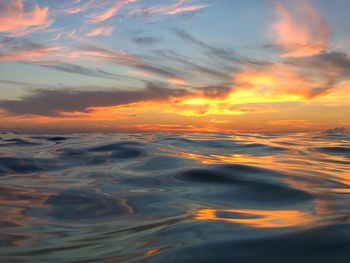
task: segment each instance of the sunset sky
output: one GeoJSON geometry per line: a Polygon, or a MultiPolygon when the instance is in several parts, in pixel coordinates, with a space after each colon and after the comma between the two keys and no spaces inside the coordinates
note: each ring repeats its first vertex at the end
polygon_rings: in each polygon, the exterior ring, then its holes
{"type": "Polygon", "coordinates": [[[319,131],[336,127],[350,128],[350,22],[349,18],[350,0],[123,0],[0,0],[0,130],[32,132],[137,131],[207,131],[270,132],[319,131]]]}

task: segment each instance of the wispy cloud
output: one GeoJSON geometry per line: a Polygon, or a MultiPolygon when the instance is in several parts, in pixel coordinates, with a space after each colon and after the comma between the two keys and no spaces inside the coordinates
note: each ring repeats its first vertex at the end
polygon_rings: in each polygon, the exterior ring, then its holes
{"type": "Polygon", "coordinates": [[[112,35],[113,31],[114,31],[114,27],[112,26],[100,26],[102,27],[97,27],[86,33],[85,35],[90,37],[94,37],[102,35],[103,36],[108,36],[112,35]]]}
{"type": "Polygon", "coordinates": [[[275,7],[278,14],[278,19],[271,27],[271,33],[275,38],[276,44],[280,45],[284,50],[283,57],[298,57],[314,55],[326,50],[327,50],[331,34],[331,30],[326,21],[311,3],[307,0],[297,0],[289,2],[285,1],[283,3],[279,2],[276,2],[275,7]]]}
{"type": "Polygon", "coordinates": [[[162,5],[146,6],[139,8],[135,8],[129,11],[127,15],[127,16],[142,15],[142,19],[149,20],[153,21],[158,20],[164,17],[175,15],[187,12],[192,12],[204,9],[208,7],[209,7],[209,5],[203,4],[188,4],[189,0],[180,0],[176,2],[171,4],[166,5],[162,5]]]}
{"type": "Polygon", "coordinates": [[[179,14],[185,12],[196,11],[209,7],[209,5],[192,5],[190,6],[180,6],[172,10],[165,12],[165,14],[172,15],[179,14]]]}
{"type": "Polygon", "coordinates": [[[43,45],[35,43],[28,41],[15,41],[12,39],[6,39],[0,42],[3,48],[0,51],[0,61],[27,61],[25,62],[34,61],[40,59],[45,56],[49,56],[56,57],[58,56],[58,52],[62,50],[62,47],[58,46],[47,47],[43,45]]]}
{"type": "Polygon", "coordinates": [[[134,3],[138,1],[136,0],[116,0],[110,7],[103,11],[95,14],[90,17],[90,22],[95,23],[102,22],[107,20],[111,18],[117,14],[122,8],[131,3],[134,3]]]}
{"type": "Polygon", "coordinates": [[[125,51],[124,51],[117,49],[111,49],[103,47],[98,46],[93,44],[85,44],[81,46],[80,51],[80,55],[88,56],[98,58],[109,61],[113,62],[132,66],[141,64],[141,61],[138,57],[131,54],[125,51]]]}
{"type": "Polygon", "coordinates": [[[182,79],[179,73],[179,70],[162,65],[156,65],[155,63],[149,62],[142,58],[121,50],[114,49],[110,49],[94,45],[85,45],[81,47],[80,54],[86,56],[94,57],[113,63],[119,64],[149,73],[154,76],[158,76],[158,77],[175,79],[182,80],[182,79]]]}
{"type": "Polygon", "coordinates": [[[182,39],[188,43],[196,46],[206,51],[207,54],[227,61],[241,63],[243,59],[232,50],[228,50],[221,47],[215,46],[198,39],[193,36],[186,31],[184,30],[178,29],[174,29],[175,34],[182,39]]]}
{"type": "Polygon", "coordinates": [[[86,67],[79,65],[69,63],[61,62],[57,60],[53,61],[39,61],[31,62],[32,66],[33,65],[39,66],[51,69],[68,73],[76,74],[81,75],[106,79],[118,80],[125,79],[130,79],[139,80],[141,79],[135,77],[117,74],[111,73],[101,69],[97,69],[90,67],[86,67]]]}
{"type": "Polygon", "coordinates": [[[0,0],[0,32],[4,32],[8,34],[13,36],[18,35],[25,35],[39,28],[47,27],[53,22],[49,20],[49,7],[41,7],[37,4],[33,5],[32,9],[26,10],[24,4],[22,0],[10,0],[12,1],[4,0],[0,0]]]}
{"type": "Polygon", "coordinates": [[[172,50],[158,50],[154,53],[161,58],[168,61],[174,62],[180,65],[180,67],[185,69],[187,71],[192,73],[190,74],[196,74],[196,73],[202,76],[204,75],[208,75],[212,78],[217,78],[221,80],[222,81],[227,82],[228,79],[231,78],[232,72],[231,70],[215,67],[217,66],[212,64],[210,65],[202,65],[197,62],[192,61],[191,59],[176,52],[172,50]]]}
{"type": "Polygon", "coordinates": [[[89,9],[98,7],[101,5],[95,0],[82,0],[84,1],[78,0],[76,0],[72,3],[70,0],[68,5],[61,5],[57,12],[59,14],[76,14],[89,10],[89,9]]]}

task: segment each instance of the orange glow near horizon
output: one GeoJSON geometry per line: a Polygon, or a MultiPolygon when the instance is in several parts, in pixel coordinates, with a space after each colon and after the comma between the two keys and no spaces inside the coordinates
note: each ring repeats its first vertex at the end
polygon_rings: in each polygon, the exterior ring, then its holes
{"type": "Polygon", "coordinates": [[[218,98],[205,97],[200,94],[188,95],[182,98],[174,98],[164,101],[146,101],[117,106],[91,107],[85,112],[65,112],[58,116],[18,116],[14,122],[12,115],[7,117],[3,112],[2,122],[10,121],[14,124],[35,124],[47,125],[66,122],[69,128],[69,122],[99,123],[105,126],[110,126],[111,131],[119,126],[139,130],[154,130],[162,126],[161,130],[174,130],[193,131],[308,131],[322,130],[337,126],[349,127],[350,122],[346,122],[347,112],[338,111],[338,107],[347,107],[349,102],[346,98],[346,92],[350,90],[350,85],[346,82],[341,83],[339,87],[323,94],[312,96],[311,88],[302,88],[301,85],[293,90],[289,84],[280,90],[281,79],[273,75],[242,72],[237,78],[243,87],[234,89],[224,97],[218,98]],[[323,115],[319,115],[317,109],[321,105],[329,105],[328,114],[336,114],[337,118],[330,119],[323,115]],[[342,117],[344,121],[338,124],[342,117]],[[309,116],[304,116],[307,111],[309,116]]]}

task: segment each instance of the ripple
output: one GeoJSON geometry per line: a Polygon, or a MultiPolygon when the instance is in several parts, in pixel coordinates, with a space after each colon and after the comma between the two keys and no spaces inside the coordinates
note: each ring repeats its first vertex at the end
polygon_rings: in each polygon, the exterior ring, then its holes
{"type": "Polygon", "coordinates": [[[247,201],[252,200],[254,203],[267,202],[277,203],[282,202],[292,204],[296,202],[312,201],[313,196],[306,192],[298,190],[284,184],[279,183],[275,178],[283,177],[283,175],[276,171],[244,165],[214,165],[206,168],[188,170],[176,176],[180,180],[197,184],[200,183],[208,185],[210,190],[215,192],[220,192],[218,198],[228,196],[237,200],[247,201]],[[225,189],[229,187],[230,190],[225,189]],[[215,188],[219,189],[215,191],[215,188]]]}
{"type": "Polygon", "coordinates": [[[88,149],[91,151],[96,152],[103,151],[101,152],[108,151],[117,151],[128,147],[143,146],[143,144],[139,142],[129,141],[126,141],[122,142],[118,142],[105,145],[95,147],[88,149]]]}
{"type": "Polygon", "coordinates": [[[72,137],[55,136],[34,136],[30,138],[41,140],[45,140],[53,142],[60,142],[72,139],[72,137]]]}
{"type": "Polygon", "coordinates": [[[179,249],[174,252],[163,253],[157,256],[154,256],[150,262],[202,262],[200,263],[218,262],[227,263],[232,262],[241,263],[256,262],[257,258],[261,262],[277,262],[292,263],[299,262],[303,263],[316,262],[323,262],[346,263],[350,261],[350,255],[347,249],[350,242],[350,237],[349,228],[345,225],[335,225],[298,232],[269,237],[238,241],[236,240],[228,240],[216,242],[207,241],[199,245],[193,245],[185,248],[179,249]]]}
{"type": "Polygon", "coordinates": [[[130,213],[132,210],[130,206],[128,206],[124,200],[119,198],[114,198],[105,194],[98,193],[92,190],[82,189],[70,189],[62,192],[56,195],[50,196],[44,204],[50,206],[49,212],[47,214],[57,219],[62,220],[106,220],[110,218],[113,218],[130,213]]]}
{"type": "Polygon", "coordinates": [[[104,145],[91,148],[87,151],[94,152],[110,152],[112,153],[112,157],[117,158],[125,159],[132,158],[136,158],[141,156],[145,154],[143,150],[140,148],[144,145],[142,143],[130,141],[125,141],[127,142],[120,142],[104,145]]]}
{"type": "Polygon", "coordinates": [[[101,134],[43,135],[1,134],[0,171],[0,240],[0,262],[7,262],[189,262],[234,262],[243,263],[254,262],[258,259],[262,262],[324,262],[349,263],[349,220],[350,216],[349,173],[349,134],[333,135],[319,133],[285,134],[181,133],[134,134],[128,133],[101,134]]]}
{"type": "Polygon", "coordinates": [[[170,143],[173,145],[183,147],[193,146],[197,147],[206,148],[231,148],[237,145],[237,142],[230,140],[205,140],[195,139],[197,140],[191,139],[183,138],[167,137],[169,138],[164,138],[163,141],[170,143]]]}
{"type": "Polygon", "coordinates": [[[43,159],[27,158],[5,157],[0,157],[0,176],[2,173],[2,175],[14,173],[29,173],[41,171],[48,170],[52,169],[53,167],[49,162],[48,160],[43,159]]]}
{"type": "Polygon", "coordinates": [[[348,157],[350,157],[350,148],[348,147],[335,146],[331,147],[321,147],[315,149],[323,153],[334,155],[338,155],[348,157]]]}
{"type": "Polygon", "coordinates": [[[30,141],[18,138],[12,138],[14,139],[9,139],[3,141],[6,143],[1,145],[3,146],[31,146],[40,145],[39,143],[35,143],[30,141]]]}
{"type": "Polygon", "coordinates": [[[137,170],[144,171],[153,171],[177,169],[182,169],[186,166],[194,163],[196,162],[183,158],[167,156],[157,156],[159,157],[155,157],[136,167],[137,170]]]}
{"type": "Polygon", "coordinates": [[[266,155],[277,154],[282,152],[287,151],[287,149],[282,147],[266,145],[267,144],[256,143],[252,143],[250,144],[243,144],[238,146],[238,151],[242,152],[243,153],[249,153],[255,155],[266,155]]]}

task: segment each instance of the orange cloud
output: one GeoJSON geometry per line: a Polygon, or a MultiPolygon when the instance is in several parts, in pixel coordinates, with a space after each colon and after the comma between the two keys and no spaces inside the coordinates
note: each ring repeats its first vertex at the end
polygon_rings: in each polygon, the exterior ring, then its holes
{"type": "Polygon", "coordinates": [[[107,26],[103,27],[97,27],[93,29],[84,35],[91,37],[102,35],[105,36],[109,36],[113,33],[114,29],[114,27],[110,26],[107,26]]]}
{"type": "Polygon", "coordinates": [[[23,0],[10,0],[12,1],[4,0],[0,0],[0,32],[8,33],[11,35],[25,35],[32,32],[33,27],[40,27],[40,28],[49,26],[51,22],[48,19],[49,10],[48,7],[41,8],[38,4],[35,4],[32,10],[28,11],[24,10],[23,0]]]}
{"type": "Polygon", "coordinates": [[[189,86],[190,84],[190,83],[183,79],[177,78],[176,78],[172,77],[174,78],[169,78],[168,81],[169,83],[174,84],[181,86],[189,86]]]}
{"type": "Polygon", "coordinates": [[[282,57],[301,57],[314,55],[326,50],[331,36],[331,30],[326,22],[317,10],[313,7],[309,1],[305,0],[296,0],[287,6],[280,3],[276,3],[276,7],[279,17],[277,21],[271,25],[271,30],[277,44],[281,46],[285,51],[282,57]]]}
{"type": "Polygon", "coordinates": [[[241,71],[234,76],[234,81],[238,88],[239,89],[238,94],[246,95],[244,100],[247,102],[253,102],[255,96],[257,101],[263,102],[286,101],[298,101],[307,100],[324,95],[330,87],[324,86],[323,80],[315,79],[293,70],[289,67],[281,64],[276,64],[261,70],[249,69],[241,71]],[[254,96],[249,96],[249,94],[254,95],[254,96]]]}

